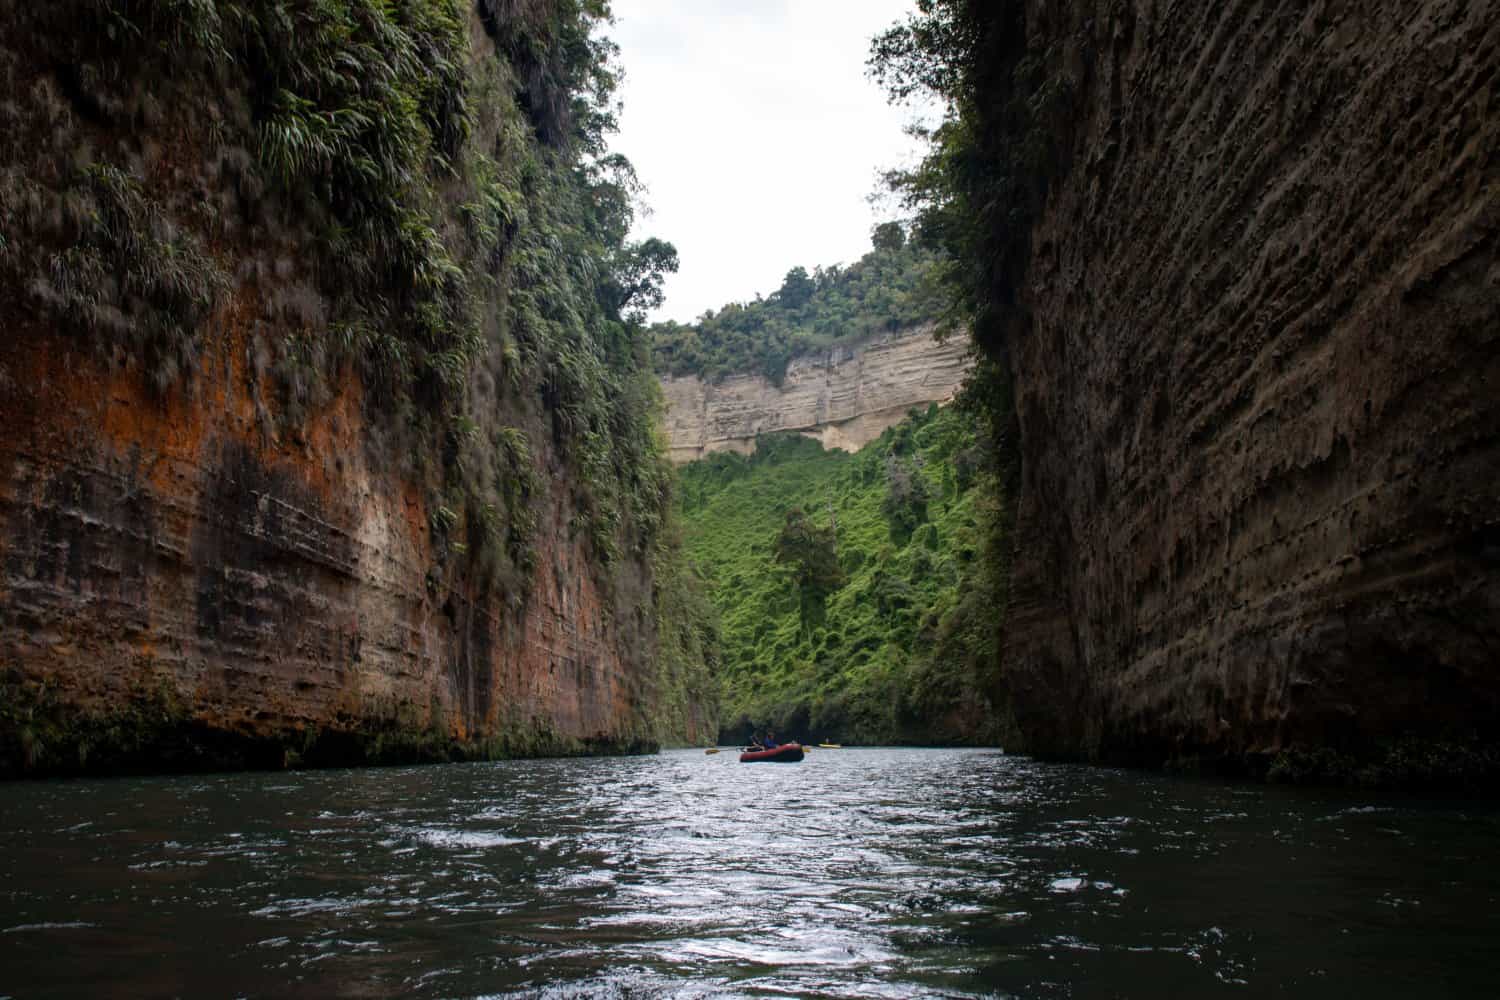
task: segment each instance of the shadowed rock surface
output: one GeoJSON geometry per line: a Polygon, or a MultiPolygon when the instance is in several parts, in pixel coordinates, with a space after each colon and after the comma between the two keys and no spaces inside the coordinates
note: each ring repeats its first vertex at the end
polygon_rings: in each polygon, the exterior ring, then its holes
{"type": "Polygon", "coordinates": [[[1500,7],[1491,2],[1241,3],[1178,6],[1140,0],[1122,6],[1078,3],[1045,19],[1032,3],[1031,50],[1053,45],[1052,68],[1077,80],[1080,115],[1065,180],[1049,194],[1022,295],[1033,317],[1010,338],[1023,461],[1007,671],[1027,744],[1037,751],[1146,762],[1202,757],[1252,764],[1293,745],[1332,747],[1358,757],[1393,737],[1492,742],[1500,716],[1500,458],[1500,7]]]}

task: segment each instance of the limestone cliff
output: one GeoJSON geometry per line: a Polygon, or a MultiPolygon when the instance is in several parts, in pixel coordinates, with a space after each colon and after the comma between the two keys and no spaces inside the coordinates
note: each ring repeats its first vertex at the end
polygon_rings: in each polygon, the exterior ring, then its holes
{"type": "Polygon", "coordinates": [[[752,452],[758,434],[791,430],[819,440],[825,447],[856,451],[902,419],[911,408],[952,400],[970,367],[966,337],[936,340],[929,326],[842,344],[820,353],[792,359],[780,386],[759,375],[733,375],[715,384],[693,376],[662,378],[667,407],[666,423],[673,462],[689,462],[716,451],[752,452]]]}
{"type": "Polygon", "coordinates": [[[1253,763],[1289,746],[1330,747],[1357,757],[1396,737],[1493,741],[1500,719],[1500,115],[1500,6],[1490,1],[1395,0],[1178,4],[1136,1],[1027,6],[1028,44],[1077,95],[1064,179],[1050,190],[1019,296],[1029,312],[1009,335],[1023,462],[1006,670],[1027,746],[1040,751],[1152,762],[1191,756],[1253,763]]]}

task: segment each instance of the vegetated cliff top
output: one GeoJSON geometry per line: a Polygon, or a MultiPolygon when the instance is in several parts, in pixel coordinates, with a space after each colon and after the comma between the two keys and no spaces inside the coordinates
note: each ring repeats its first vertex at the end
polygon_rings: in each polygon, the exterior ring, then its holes
{"type": "Polygon", "coordinates": [[[714,382],[730,374],[761,374],[779,386],[791,359],[845,341],[934,321],[941,315],[944,301],[936,282],[937,259],[932,253],[907,242],[899,225],[888,223],[876,228],[874,249],[851,266],[816,267],[810,275],[802,266],[791,268],[779,290],[748,303],[732,303],[702,316],[697,324],[660,323],[652,326],[656,370],[663,375],[697,375],[714,382]]]}

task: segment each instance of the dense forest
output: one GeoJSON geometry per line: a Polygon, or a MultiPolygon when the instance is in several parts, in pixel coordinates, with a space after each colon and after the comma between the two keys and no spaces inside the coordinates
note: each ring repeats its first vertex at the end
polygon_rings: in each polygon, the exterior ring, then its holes
{"type": "Polygon", "coordinates": [[[998,634],[993,608],[1002,580],[1003,515],[971,414],[962,405],[918,411],[855,454],[824,450],[817,442],[791,434],[762,437],[752,457],[721,453],[682,468],[682,496],[687,546],[721,615],[725,733],[729,739],[744,740],[753,728],[770,725],[786,736],[856,743],[994,743],[1003,737],[1001,706],[991,704],[998,634]]]}
{"type": "Polygon", "coordinates": [[[875,40],[869,69],[894,100],[935,99],[947,110],[941,125],[925,132],[930,151],[919,167],[886,175],[909,219],[876,227],[872,251],[848,269],[792,270],[772,295],[707,314],[695,325],[659,324],[652,329],[658,371],[710,378],[749,371],[779,382],[791,357],[882,330],[929,323],[941,330],[972,328],[981,358],[959,405],[913,416],[855,455],[824,451],[814,442],[794,437],[764,438],[753,456],[716,455],[683,469],[682,499],[689,553],[708,578],[722,621],[725,726],[738,739],[759,724],[800,736],[860,742],[997,742],[1010,730],[997,669],[1011,542],[1006,533],[1019,466],[1003,331],[1015,314],[1014,281],[1025,268],[1029,231],[1056,157],[1038,122],[1068,96],[1065,83],[1043,78],[1040,64],[1022,63],[1024,37],[1021,5],[922,0],[915,15],[875,40]],[[1027,143],[995,146],[996,136],[1031,136],[1027,143]]]}
{"type": "Polygon", "coordinates": [[[758,373],[779,384],[790,358],[875,332],[930,322],[939,330],[972,329],[981,358],[959,405],[917,414],[853,456],[795,437],[764,437],[752,456],[717,455],[683,469],[682,499],[688,551],[707,579],[722,622],[725,733],[738,740],[765,724],[799,737],[868,743],[999,742],[1012,733],[999,674],[999,648],[1012,542],[1007,533],[1019,466],[1003,331],[1015,314],[1014,281],[1025,268],[1028,234],[1055,155],[1035,121],[1068,95],[1063,85],[1042,78],[1039,64],[1017,65],[1025,44],[1020,4],[991,7],[959,0],[921,0],[918,13],[875,40],[869,68],[894,101],[934,97],[948,111],[941,125],[925,132],[930,152],[919,167],[886,175],[909,219],[876,227],[871,253],[847,269],[793,269],[772,295],[705,314],[697,325],[657,324],[652,330],[658,372],[716,379],[730,373],[758,373]],[[1035,139],[1016,146],[994,145],[995,137],[1020,133],[1035,139]],[[984,95],[999,94],[999,109],[986,106],[984,95]]]}
{"type": "Polygon", "coordinates": [[[748,303],[732,303],[704,315],[696,324],[658,323],[651,328],[657,371],[669,375],[696,375],[715,382],[729,374],[759,374],[780,385],[790,359],[870,335],[932,322],[942,312],[942,293],[937,284],[938,257],[908,241],[900,223],[888,222],[875,227],[871,251],[850,266],[815,267],[811,275],[800,265],[789,270],[779,290],[748,303]]]}

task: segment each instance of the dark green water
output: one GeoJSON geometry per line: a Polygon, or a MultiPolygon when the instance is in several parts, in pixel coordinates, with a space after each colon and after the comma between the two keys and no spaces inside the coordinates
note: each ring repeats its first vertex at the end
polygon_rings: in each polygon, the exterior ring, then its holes
{"type": "Polygon", "coordinates": [[[974,751],[817,750],[801,765],[739,765],[731,753],[674,752],[651,758],[523,762],[408,769],[0,784],[0,997],[123,996],[955,997],[1494,996],[1500,963],[1500,816],[1497,811],[1059,766],[974,751]]]}

